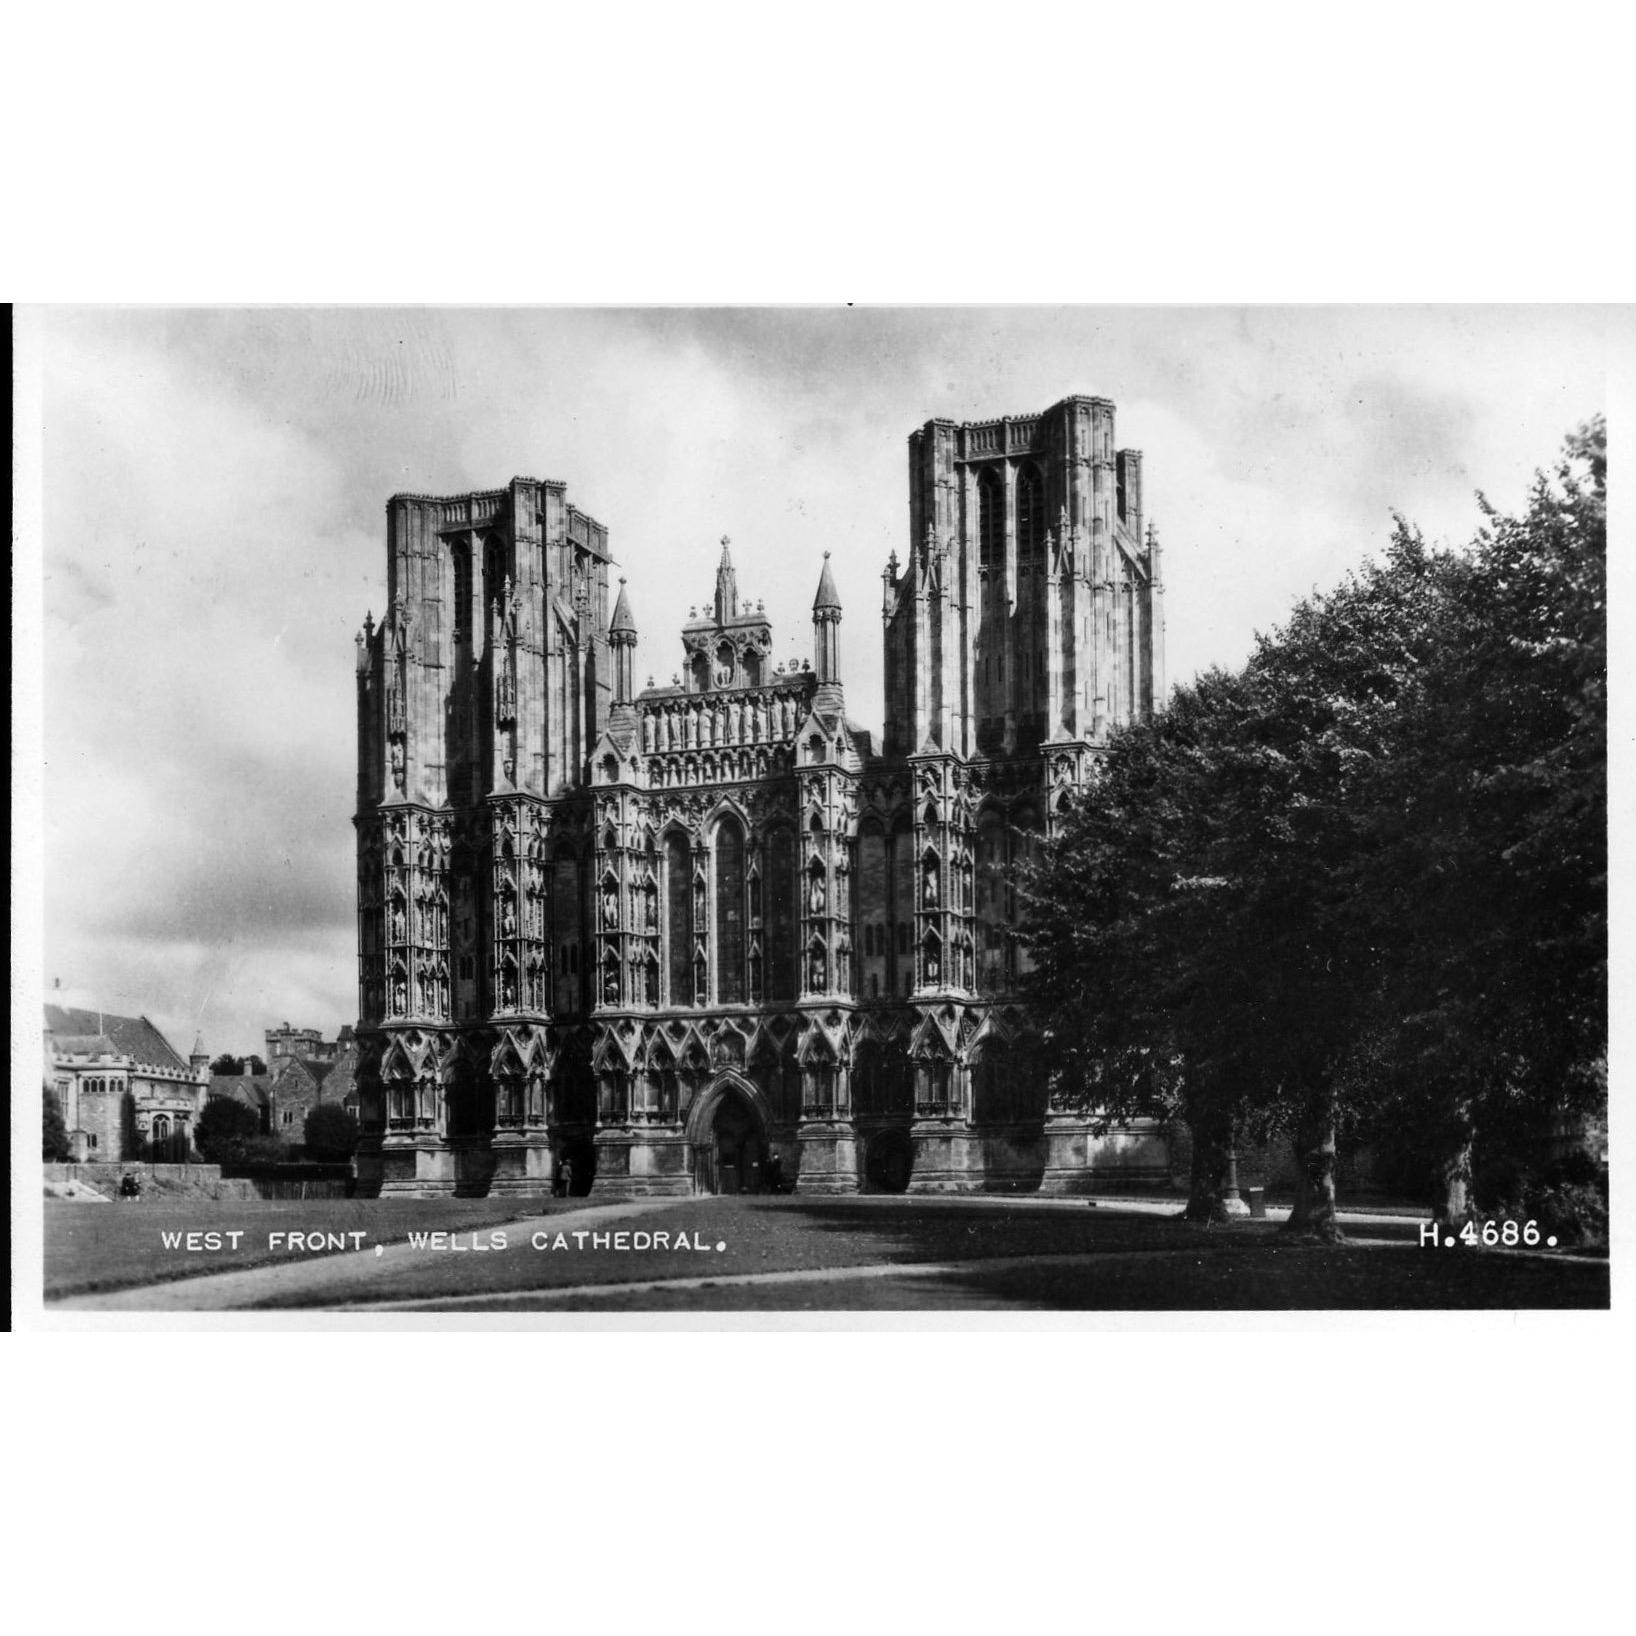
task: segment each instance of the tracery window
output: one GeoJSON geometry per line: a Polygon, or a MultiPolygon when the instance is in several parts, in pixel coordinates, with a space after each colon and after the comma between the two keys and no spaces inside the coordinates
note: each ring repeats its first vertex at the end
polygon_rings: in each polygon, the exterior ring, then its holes
{"type": "Polygon", "coordinates": [[[995,573],[1003,571],[1005,554],[1004,525],[1004,492],[998,473],[992,468],[986,468],[978,479],[978,522],[980,567],[995,573]]]}
{"type": "Polygon", "coordinates": [[[686,837],[673,830],[665,839],[665,876],[667,919],[667,971],[670,1003],[674,1005],[690,1004],[693,998],[691,953],[693,937],[690,849],[686,837]]]}
{"type": "Polygon", "coordinates": [[[715,844],[717,999],[720,1003],[742,1003],[746,996],[745,973],[745,841],[743,829],[734,818],[724,818],[718,827],[715,844]]]}
{"type": "Polygon", "coordinates": [[[1018,470],[1016,485],[1016,531],[1019,562],[1035,562],[1042,556],[1046,524],[1043,486],[1038,469],[1029,463],[1018,470]]]}
{"type": "Polygon", "coordinates": [[[796,910],[796,861],[793,835],[787,827],[780,825],[772,831],[767,844],[767,945],[769,997],[774,1000],[787,1000],[795,997],[797,923],[796,910]]]}
{"type": "Polygon", "coordinates": [[[456,646],[466,645],[471,641],[472,618],[472,563],[469,543],[463,540],[455,544],[453,552],[454,594],[453,640],[456,646]]]}

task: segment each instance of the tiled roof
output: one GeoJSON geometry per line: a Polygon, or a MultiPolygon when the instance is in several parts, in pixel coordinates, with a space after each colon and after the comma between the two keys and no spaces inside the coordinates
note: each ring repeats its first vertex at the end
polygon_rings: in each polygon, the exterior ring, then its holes
{"type": "Polygon", "coordinates": [[[298,1066],[308,1074],[316,1086],[321,1086],[335,1064],[333,1060],[298,1056],[291,1056],[283,1059],[277,1077],[282,1078],[294,1068],[298,1066]]]}
{"type": "Polygon", "coordinates": [[[71,1035],[52,1032],[52,1043],[55,1053],[66,1056],[85,1056],[98,1057],[119,1055],[113,1041],[105,1035],[71,1035]]]}
{"type": "Polygon", "coordinates": [[[45,1004],[45,1028],[54,1038],[105,1039],[112,1043],[114,1053],[128,1056],[138,1063],[186,1073],[190,1065],[175,1052],[156,1027],[145,1017],[134,1018],[45,1004]]]}
{"type": "Polygon", "coordinates": [[[248,1076],[241,1075],[212,1075],[208,1087],[208,1095],[228,1097],[255,1106],[266,1104],[272,1083],[271,1077],[267,1075],[248,1076]]]}

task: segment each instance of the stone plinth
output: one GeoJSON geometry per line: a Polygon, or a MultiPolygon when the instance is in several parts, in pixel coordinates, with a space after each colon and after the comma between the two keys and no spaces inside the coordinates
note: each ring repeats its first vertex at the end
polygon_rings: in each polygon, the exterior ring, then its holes
{"type": "Polygon", "coordinates": [[[395,1196],[428,1197],[454,1194],[457,1181],[455,1153],[435,1137],[388,1137],[373,1151],[360,1150],[357,1156],[358,1196],[395,1196]]]}
{"type": "Polygon", "coordinates": [[[616,1193],[633,1196],[689,1196],[694,1190],[691,1159],[691,1146],[680,1126],[671,1125],[662,1127],[605,1127],[596,1133],[596,1178],[592,1193],[616,1193]]]}
{"type": "Polygon", "coordinates": [[[1152,1120],[1135,1120],[1110,1132],[1100,1133],[1093,1121],[1076,1118],[1052,1118],[1046,1122],[1044,1134],[1045,1161],[1039,1191],[1048,1195],[1080,1195],[1129,1187],[1145,1190],[1168,1189],[1171,1185],[1170,1155],[1160,1122],[1152,1120]]]}
{"type": "Polygon", "coordinates": [[[489,1196],[514,1196],[537,1197],[551,1195],[555,1176],[555,1156],[547,1132],[542,1129],[525,1131],[502,1131],[494,1135],[491,1151],[493,1166],[488,1188],[489,1196]]]}
{"type": "MultiPolygon", "coordinates": [[[[861,1190],[861,1154],[858,1139],[850,1124],[805,1124],[797,1131],[795,1193],[811,1195],[853,1194],[861,1190]]],[[[781,1156],[789,1150],[780,1146],[781,1156]]]]}

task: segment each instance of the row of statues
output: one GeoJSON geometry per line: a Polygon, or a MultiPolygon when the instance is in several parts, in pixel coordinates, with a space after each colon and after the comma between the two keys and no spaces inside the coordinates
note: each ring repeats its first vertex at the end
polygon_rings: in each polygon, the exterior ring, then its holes
{"type": "Polygon", "coordinates": [[[649,763],[649,785],[656,789],[684,786],[698,779],[706,783],[747,781],[784,771],[790,751],[757,747],[722,751],[719,759],[706,751],[702,766],[692,759],[670,765],[658,760],[649,763]]]}
{"type": "Polygon", "coordinates": [[[756,695],[748,698],[682,703],[650,710],[643,718],[643,750],[649,753],[788,740],[795,735],[799,705],[791,695],[756,695]]]}

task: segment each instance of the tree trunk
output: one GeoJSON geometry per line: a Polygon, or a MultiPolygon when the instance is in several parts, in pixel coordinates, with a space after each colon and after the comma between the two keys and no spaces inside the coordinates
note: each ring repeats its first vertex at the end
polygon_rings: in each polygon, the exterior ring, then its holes
{"type": "Polygon", "coordinates": [[[1326,1104],[1313,1109],[1292,1135],[1298,1178],[1295,1206],[1284,1230],[1328,1244],[1345,1240],[1337,1220],[1336,1167],[1336,1132],[1333,1111],[1326,1104]]]}
{"type": "Polygon", "coordinates": [[[1187,1221],[1206,1224],[1221,1217],[1222,1190],[1225,1167],[1225,1148],[1204,1125],[1192,1127],[1192,1153],[1189,1196],[1184,1216],[1187,1221]]]}
{"type": "Polygon", "coordinates": [[[1225,1203],[1226,1176],[1231,1139],[1231,1122],[1201,1097],[1192,1102],[1186,1113],[1192,1138],[1189,1199],[1183,1216],[1187,1221],[1205,1224],[1228,1219],[1225,1203]]]}
{"type": "Polygon", "coordinates": [[[1450,1127],[1444,1134],[1434,1172],[1434,1219],[1441,1225],[1458,1228],[1473,1218],[1474,1212],[1470,1192],[1475,1131],[1469,1108],[1463,1105],[1454,1111],[1450,1127]]]}

